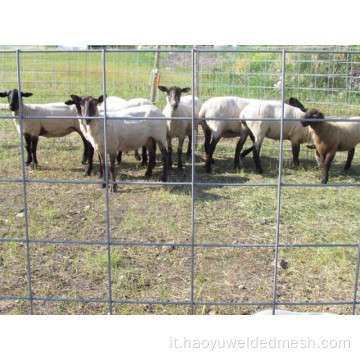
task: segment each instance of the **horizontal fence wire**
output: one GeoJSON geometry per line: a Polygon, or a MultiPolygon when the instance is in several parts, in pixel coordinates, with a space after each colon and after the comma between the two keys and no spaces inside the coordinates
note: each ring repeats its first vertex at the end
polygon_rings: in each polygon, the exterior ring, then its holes
{"type": "MultiPolygon", "coordinates": [[[[23,189],[25,238],[10,238],[0,237],[0,243],[24,243],[26,247],[26,253],[28,288],[29,296],[11,296],[4,294],[0,294],[0,299],[7,300],[25,300],[30,302],[30,314],[34,314],[33,301],[100,303],[109,304],[109,314],[113,314],[113,304],[135,304],[176,305],[189,306],[191,315],[195,313],[194,306],[267,306],[272,308],[273,314],[279,306],[303,305],[352,305],[352,314],[356,314],[357,297],[360,260],[360,243],[319,243],[292,244],[280,242],[280,234],[282,189],[288,187],[320,187],[324,188],[339,187],[358,187],[360,183],[333,183],[329,184],[289,183],[283,181],[283,141],[281,136],[279,154],[279,170],[278,177],[273,183],[209,182],[198,181],[196,177],[195,156],[195,121],[204,119],[195,117],[195,105],[193,92],[192,117],[175,118],[148,118],[156,120],[191,120],[192,126],[191,181],[170,181],[165,183],[154,181],[109,181],[108,165],[105,161],[105,180],[60,180],[30,179],[26,177],[24,145],[23,137],[20,136],[21,144],[22,178],[0,178],[0,183],[22,183],[23,189]],[[187,186],[191,188],[191,194],[190,239],[188,243],[160,242],[115,241],[110,230],[110,221],[109,190],[111,184],[143,186],[187,186]],[[273,243],[196,243],[196,210],[195,205],[197,188],[202,187],[272,187],[277,189],[276,234],[273,243]],[[83,241],[34,239],[29,236],[27,190],[28,183],[71,184],[105,184],[106,240],[102,241],[83,241]],[[199,248],[269,248],[275,250],[272,301],[264,302],[236,302],[198,301],[195,296],[195,251],[199,248]],[[114,298],[112,286],[111,251],[113,246],[175,247],[191,248],[189,271],[190,277],[190,290],[189,301],[180,301],[120,300],[114,298]],[[279,249],[287,248],[358,248],[353,301],[340,301],[298,302],[278,301],[277,292],[279,249]],[[107,247],[107,253],[108,299],[82,299],[58,297],[48,297],[34,296],[32,288],[32,261],[30,255],[30,247],[31,243],[52,244],[102,245],[107,247]]],[[[193,89],[200,84],[196,84],[195,59],[196,54],[269,54],[281,56],[281,66],[280,87],[281,93],[282,113],[281,119],[275,119],[281,122],[281,128],[285,121],[296,121],[300,119],[284,119],[284,111],[285,89],[287,72],[285,59],[288,54],[298,55],[302,54],[325,55],[333,55],[359,55],[360,51],[310,50],[232,50],[191,48],[193,49],[104,49],[69,50],[46,49],[42,50],[0,50],[3,55],[16,54],[17,85],[20,92],[22,87],[21,69],[22,63],[20,59],[20,54],[70,54],[75,53],[92,54],[101,54],[101,82],[103,96],[107,94],[106,59],[110,54],[123,53],[142,53],[185,54],[190,56],[189,67],[191,71],[190,82],[193,89]]],[[[103,115],[95,118],[104,122],[105,153],[107,153],[107,120],[133,120],[129,117],[114,117],[106,113],[106,103],[103,115]]],[[[1,119],[19,119],[21,133],[24,120],[28,119],[39,118],[34,116],[23,116],[20,102],[19,116],[1,116],[1,119]]],[[[339,122],[345,121],[358,122],[344,117],[320,120],[339,122]]],[[[204,118],[208,120],[225,120],[240,121],[235,118],[221,118],[204,118]]],[[[57,117],[43,116],[44,119],[60,119],[69,117],[57,117]]],[[[255,85],[253,89],[265,89],[264,85],[255,85]]],[[[256,121],[270,121],[274,119],[250,119],[256,121]]],[[[269,73],[265,75],[279,77],[278,73],[269,73]]],[[[314,73],[305,74],[301,76],[314,76],[314,73]]],[[[316,87],[310,91],[324,90],[316,87]]],[[[319,77],[330,74],[315,74],[319,77]]],[[[300,90],[301,86],[296,87],[300,90]]]]}

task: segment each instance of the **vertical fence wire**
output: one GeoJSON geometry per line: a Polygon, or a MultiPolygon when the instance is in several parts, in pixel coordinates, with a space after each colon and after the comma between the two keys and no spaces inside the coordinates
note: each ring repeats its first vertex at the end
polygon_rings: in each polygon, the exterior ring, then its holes
{"type": "Polygon", "coordinates": [[[16,53],[17,71],[17,75],[19,104],[19,112],[20,134],[21,151],[22,171],[23,197],[24,203],[24,209],[25,231],[26,244],[27,264],[27,270],[29,291],[30,313],[33,314],[33,300],[32,293],[31,270],[30,243],[29,240],[28,219],[27,192],[26,180],[25,163],[24,149],[23,128],[22,98],[21,93],[21,86],[20,63],[20,50],[17,50],[16,53]]]}
{"type": "MultiPolygon", "coordinates": [[[[193,90],[192,95],[192,140],[192,152],[191,156],[192,160],[191,175],[191,314],[194,314],[194,277],[195,273],[194,269],[195,243],[195,130],[195,93],[193,90]]],[[[192,89],[194,89],[195,81],[195,49],[192,49],[192,89]]]]}
{"type": "Polygon", "coordinates": [[[354,292],[353,305],[352,314],[355,315],[356,309],[357,300],[357,296],[359,277],[360,259],[360,235],[359,238],[358,250],[357,261],[356,272],[355,281],[354,292]]]}
{"type": "Polygon", "coordinates": [[[282,170],[283,148],[283,142],[284,108],[285,81],[285,61],[286,53],[283,49],[282,58],[282,89],[281,100],[282,104],[281,113],[280,139],[279,167],[278,178],[278,186],[277,209],[276,232],[275,256],[274,267],[274,274],[273,295],[272,314],[275,315],[276,301],[277,276],[278,262],[279,243],[280,231],[280,219],[281,199],[282,177],[282,170]]]}
{"type": "Polygon", "coordinates": [[[104,112],[103,127],[104,125],[104,150],[105,154],[103,159],[101,160],[105,162],[105,167],[103,167],[105,172],[106,186],[106,217],[107,239],[107,249],[108,271],[108,280],[109,302],[109,310],[110,316],[112,313],[112,297],[111,274],[111,254],[110,237],[109,204],[109,182],[108,163],[107,158],[108,153],[107,148],[108,150],[107,138],[108,140],[107,131],[107,120],[106,97],[106,70],[105,55],[105,51],[103,48],[102,53],[102,74],[103,90],[104,112]]]}

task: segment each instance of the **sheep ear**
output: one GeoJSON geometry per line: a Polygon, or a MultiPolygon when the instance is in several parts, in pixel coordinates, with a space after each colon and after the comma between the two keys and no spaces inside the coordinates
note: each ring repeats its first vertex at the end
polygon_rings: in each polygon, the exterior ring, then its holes
{"type": "Polygon", "coordinates": [[[100,96],[99,97],[97,100],[99,105],[100,104],[103,102],[104,98],[104,96],[102,95],[100,96]]]}
{"type": "Polygon", "coordinates": [[[64,103],[67,105],[73,105],[76,103],[72,100],[69,100],[64,103]]]}
{"type": "Polygon", "coordinates": [[[33,95],[33,93],[27,92],[28,93],[21,92],[21,96],[24,97],[29,97],[33,95]]]}
{"type": "Polygon", "coordinates": [[[70,95],[70,96],[74,102],[76,104],[80,102],[80,97],[76,95],[70,95]]]}
{"type": "Polygon", "coordinates": [[[168,88],[164,86],[158,86],[158,88],[160,91],[168,93],[168,88]]]}
{"type": "Polygon", "coordinates": [[[7,97],[7,92],[1,92],[0,95],[0,97],[7,97]]]}
{"type": "Polygon", "coordinates": [[[189,92],[191,89],[192,88],[187,87],[189,88],[183,88],[181,91],[185,93],[189,92]]]}

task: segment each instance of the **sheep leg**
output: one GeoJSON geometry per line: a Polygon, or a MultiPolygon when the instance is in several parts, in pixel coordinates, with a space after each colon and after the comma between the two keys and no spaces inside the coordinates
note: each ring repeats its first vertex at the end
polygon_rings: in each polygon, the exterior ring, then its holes
{"type": "Polygon", "coordinates": [[[300,163],[299,158],[300,148],[300,144],[298,143],[292,143],[292,147],[293,161],[293,167],[296,168],[298,167],[300,163]]]}
{"type": "Polygon", "coordinates": [[[179,136],[178,147],[177,153],[178,155],[178,168],[179,170],[183,170],[182,157],[182,150],[185,138],[185,136],[179,136]]]}
{"type": "Polygon", "coordinates": [[[188,148],[186,154],[186,158],[189,159],[191,158],[192,152],[192,135],[188,135],[188,148]]]}
{"type": "MultiPolygon", "coordinates": [[[[204,144],[205,154],[207,155],[209,153],[209,149],[211,140],[211,130],[207,128],[206,127],[205,131],[203,127],[205,140],[204,144]]],[[[214,163],[213,159],[212,158],[212,163],[214,163]]]]}
{"type": "MultiPolygon", "coordinates": [[[[116,155],[114,154],[110,154],[109,157],[110,159],[109,174],[110,181],[115,181],[115,163],[116,155]]],[[[117,184],[111,184],[110,190],[112,191],[110,192],[116,192],[117,184]]]]}
{"type": "Polygon", "coordinates": [[[145,174],[145,177],[148,178],[151,176],[153,168],[154,168],[155,164],[155,155],[156,157],[155,150],[155,145],[154,147],[155,140],[152,138],[150,138],[147,144],[147,148],[149,153],[149,159],[148,166],[147,170],[145,174]]]}
{"type": "Polygon", "coordinates": [[[163,144],[159,142],[159,146],[162,156],[163,170],[163,174],[161,179],[163,183],[167,181],[168,173],[168,154],[166,150],[166,148],[163,144]]]}
{"type": "Polygon", "coordinates": [[[346,163],[344,169],[347,170],[350,168],[355,151],[355,148],[352,149],[348,151],[348,155],[346,163]]]}
{"type": "Polygon", "coordinates": [[[260,157],[261,143],[256,143],[253,148],[253,158],[255,163],[256,171],[260,174],[264,173],[261,165],[260,157]]]}
{"type": "Polygon", "coordinates": [[[211,173],[212,158],[217,144],[219,142],[220,138],[216,138],[213,136],[212,140],[208,147],[208,152],[206,155],[206,160],[205,167],[207,172],[210,173],[211,173]]]}
{"type": "MultiPolygon", "coordinates": [[[[255,138],[250,129],[246,126],[244,126],[242,135],[240,136],[249,136],[253,143],[254,145],[255,141],[255,138]]],[[[253,152],[254,148],[254,146],[251,146],[251,147],[245,150],[240,154],[240,158],[242,159],[251,152],[253,152]]]]}
{"type": "Polygon", "coordinates": [[[99,170],[99,178],[103,177],[104,173],[105,164],[104,164],[101,156],[99,152],[98,156],[100,165],[99,170]]]}
{"type": "MultiPolygon", "coordinates": [[[[154,138],[154,141],[151,142],[150,146],[152,146],[153,150],[154,157],[153,155],[152,159],[149,159],[149,164],[151,161],[151,168],[154,169],[156,165],[156,142],[154,138]]],[[[145,148],[146,150],[146,147],[145,148]]],[[[146,154],[146,151],[145,152],[146,154]]]]}
{"type": "Polygon", "coordinates": [[[119,151],[116,157],[117,163],[120,164],[121,164],[122,158],[122,151],[119,151]]]}
{"type": "Polygon", "coordinates": [[[325,159],[323,163],[322,174],[322,178],[321,182],[322,184],[326,184],[328,180],[328,174],[330,167],[332,161],[335,155],[335,153],[331,152],[330,154],[330,152],[326,154],[325,159]]]}
{"type": "Polygon", "coordinates": [[[36,136],[31,136],[31,149],[32,159],[31,168],[33,169],[37,169],[38,165],[38,163],[36,153],[37,149],[38,137],[36,136]]]}
{"type": "Polygon", "coordinates": [[[320,170],[323,168],[324,164],[323,158],[322,158],[317,150],[315,150],[315,156],[318,166],[320,170]]]}
{"type": "Polygon", "coordinates": [[[244,144],[247,138],[248,134],[246,133],[242,133],[238,142],[237,142],[234,159],[234,169],[240,169],[240,154],[244,144]]]}
{"type": "Polygon", "coordinates": [[[89,141],[87,151],[88,161],[88,165],[86,169],[85,170],[84,176],[90,176],[91,172],[93,169],[93,161],[94,149],[90,142],[89,141]]]}
{"type": "MultiPolygon", "coordinates": [[[[142,165],[144,166],[146,165],[148,160],[147,155],[147,151],[146,146],[143,146],[142,149],[142,165]]],[[[155,146],[156,148],[156,144],[155,142],[155,146]]]]}
{"type": "Polygon", "coordinates": [[[168,163],[169,169],[172,169],[172,149],[171,138],[169,138],[167,139],[168,155],[168,163]]]}
{"type": "Polygon", "coordinates": [[[134,151],[134,156],[136,160],[140,161],[141,159],[141,158],[137,149],[135,150],[134,151]]]}
{"type": "Polygon", "coordinates": [[[26,144],[25,149],[26,147],[27,155],[27,159],[25,163],[28,167],[32,161],[31,148],[31,136],[27,134],[24,135],[24,136],[26,144]]]}
{"type": "Polygon", "coordinates": [[[106,180],[105,163],[106,159],[104,155],[99,153],[98,155],[99,157],[101,171],[103,178],[104,183],[101,184],[101,187],[104,188],[106,187],[106,180]]]}

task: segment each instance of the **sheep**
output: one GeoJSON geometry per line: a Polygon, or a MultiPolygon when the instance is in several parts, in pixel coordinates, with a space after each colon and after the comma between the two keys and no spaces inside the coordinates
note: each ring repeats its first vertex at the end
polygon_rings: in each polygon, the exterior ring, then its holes
{"type": "MultiPolygon", "coordinates": [[[[147,99],[143,98],[137,98],[131,99],[127,101],[119,97],[113,96],[109,96],[111,97],[106,97],[106,106],[107,112],[115,111],[126,108],[135,107],[143,105],[153,105],[153,103],[147,99]]],[[[135,158],[140,161],[142,159],[142,166],[147,164],[147,158],[146,147],[142,147],[142,158],[140,156],[137,148],[134,152],[135,158]]],[[[104,102],[99,107],[99,111],[100,115],[104,115],[104,102]]],[[[122,156],[122,152],[120,151],[117,156],[117,161],[119,165],[121,162],[122,156]]]]}
{"type": "MultiPolygon", "coordinates": [[[[259,156],[262,143],[265,137],[280,141],[281,131],[281,122],[278,120],[271,120],[257,121],[247,120],[243,122],[244,129],[240,139],[237,144],[234,161],[235,167],[239,167],[239,154],[248,134],[254,136],[252,151],[257,172],[261,174],[263,171],[259,156]]],[[[280,119],[282,115],[282,103],[279,101],[261,101],[259,100],[248,104],[241,112],[240,119],[280,119]]],[[[312,142],[312,133],[304,128],[299,121],[284,121],[283,126],[283,139],[291,141],[293,157],[293,166],[296,168],[299,164],[299,158],[300,144],[307,142],[312,142]]],[[[314,113],[319,111],[316,109],[309,109],[305,113],[300,109],[290,105],[284,104],[284,119],[288,118],[301,119],[311,117],[314,113]]],[[[249,152],[250,148],[241,155],[242,157],[249,152]]]]}
{"type": "MultiPolygon", "coordinates": [[[[208,119],[205,121],[207,126],[203,128],[205,136],[205,142],[206,162],[205,167],[207,172],[211,173],[211,166],[213,162],[213,154],[217,144],[221,137],[228,138],[242,136],[240,144],[238,143],[235,154],[234,167],[235,169],[239,167],[239,149],[241,149],[246,140],[247,136],[251,137],[252,141],[254,141],[253,135],[249,131],[242,135],[243,127],[241,121],[229,120],[212,120],[208,119]],[[211,135],[213,136],[211,141],[211,135]]],[[[239,118],[242,110],[250,103],[261,101],[257,99],[250,99],[231,96],[224,97],[214,97],[204,102],[198,115],[203,118],[239,118]]],[[[298,99],[292,97],[285,100],[285,103],[304,109],[304,107],[298,99]]],[[[240,157],[244,157],[248,153],[253,150],[253,146],[243,152],[240,157]]]]}
{"type": "MultiPolygon", "coordinates": [[[[110,160],[109,172],[110,170],[110,181],[115,181],[115,160],[117,151],[124,151],[133,150],[143,146],[147,146],[149,151],[149,163],[145,176],[149,177],[155,164],[155,142],[158,142],[162,154],[163,166],[163,171],[162,182],[167,181],[167,161],[168,157],[166,149],[166,122],[163,120],[148,120],[147,117],[164,117],[161,111],[154,106],[144,105],[143,106],[124,109],[112,113],[107,118],[107,150],[110,160]],[[115,117],[133,117],[135,120],[120,120],[112,119],[115,117]]],[[[92,144],[94,148],[100,155],[103,172],[105,181],[105,163],[106,159],[104,139],[104,128],[102,119],[82,119],[82,117],[95,117],[99,116],[97,105],[103,103],[103,96],[96,98],[90,96],[84,97],[80,97],[76,95],[71,95],[71,100],[65,102],[69,105],[75,104],[77,109],[80,123],[86,137],[92,144]]],[[[111,191],[116,191],[116,184],[112,184],[111,191]]]]}
{"type": "MultiPolygon", "coordinates": [[[[331,163],[334,158],[337,151],[348,151],[348,155],[344,170],[349,170],[355,151],[355,147],[360,141],[360,122],[356,121],[352,122],[337,122],[311,121],[304,120],[300,123],[304,127],[310,126],[314,135],[314,142],[316,147],[315,156],[319,167],[322,173],[321,183],[325,185],[328,181],[328,174],[331,163]]],[[[309,119],[324,119],[324,115],[321,113],[314,113],[309,119]]],[[[353,117],[352,120],[360,120],[360,117],[353,117]]]]}
{"type": "MultiPolygon", "coordinates": [[[[191,113],[189,113],[189,117],[193,116],[192,115],[192,107],[193,97],[192,95],[188,95],[186,96],[182,96],[180,100],[182,104],[186,104],[191,110],[191,113]]],[[[202,105],[203,104],[202,100],[195,96],[194,98],[195,102],[194,111],[194,115],[195,117],[199,117],[199,113],[202,105]]],[[[196,120],[195,123],[195,137],[198,133],[198,126],[199,124],[202,128],[204,133],[205,134],[207,127],[206,122],[203,120],[196,120]]],[[[192,151],[191,149],[192,145],[192,138],[190,134],[189,138],[188,147],[186,155],[187,158],[190,158],[192,151]]],[[[191,129],[190,127],[190,131],[191,133],[191,129]]]]}
{"type": "Polygon", "coordinates": [[[213,154],[217,144],[222,137],[228,138],[231,137],[237,137],[241,135],[242,131],[242,125],[241,121],[229,120],[212,120],[208,118],[234,118],[238,119],[243,108],[252,101],[255,101],[252,99],[248,99],[232,96],[227,96],[223,97],[217,97],[211,98],[203,103],[198,117],[206,118],[206,128],[203,127],[205,138],[205,144],[204,144],[206,155],[206,162],[205,167],[207,172],[211,173],[211,166],[213,162],[213,154]]]}
{"type": "MultiPolygon", "coordinates": [[[[91,145],[86,139],[81,131],[75,107],[66,106],[62,103],[34,104],[25,105],[22,99],[21,107],[23,116],[39,116],[39,118],[23,118],[22,124],[23,126],[23,134],[25,139],[27,155],[26,165],[31,165],[31,169],[37,169],[38,165],[36,150],[39,136],[48,137],[63,137],[75,131],[80,135],[84,145],[84,150],[81,164],[85,164],[91,152],[91,145]],[[73,118],[63,119],[52,119],[40,118],[43,116],[73,116],[73,118]]],[[[1,92],[0,97],[7,97],[9,102],[10,108],[14,116],[19,116],[19,96],[17,88],[7,92],[1,92]]],[[[21,92],[21,98],[29,97],[33,95],[31,92],[21,92]]],[[[20,133],[20,123],[19,119],[14,119],[14,122],[19,133],[20,133]]],[[[90,171],[88,167],[86,174],[90,171]]]]}
{"type": "MultiPolygon", "coordinates": [[[[163,114],[168,118],[179,117],[192,117],[192,96],[181,97],[181,94],[189,92],[192,88],[181,88],[174,86],[168,88],[164,86],[158,86],[159,90],[167,94],[166,98],[167,102],[163,110],[163,114]]],[[[185,136],[189,136],[189,146],[187,152],[188,158],[191,154],[192,130],[192,120],[167,120],[167,140],[169,160],[169,168],[172,168],[172,150],[171,139],[178,136],[178,169],[183,170],[182,157],[182,149],[185,138],[185,136]]],[[[195,116],[197,118],[202,102],[199,98],[195,97],[195,116]]]]}
{"type": "Polygon", "coordinates": [[[115,96],[108,96],[110,97],[106,97],[105,102],[102,103],[99,107],[99,113],[103,113],[104,111],[105,103],[106,101],[106,110],[109,111],[116,110],[125,107],[128,103],[128,101],[119,97],[115,96]]]}

